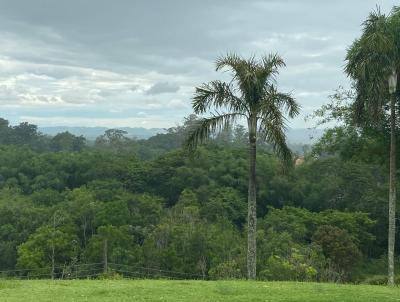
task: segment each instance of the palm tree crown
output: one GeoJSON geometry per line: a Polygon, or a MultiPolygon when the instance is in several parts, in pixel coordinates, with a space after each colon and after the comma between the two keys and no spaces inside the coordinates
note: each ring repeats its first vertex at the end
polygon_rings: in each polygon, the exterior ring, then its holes
{"type": "Polygon", "coordinates": [[[371,12],[367,19],[363,24],[363,29],[362,36],[354,41],[352,45],[348,50],[346,58],[347,63],[344,71],[354,80],[357,91],[356,101],[354,103],[354,111],[356,120],[359,122],[362,116],[367,116],[375,123],[380,121],[385,112],[385,105],[389,102],[388,77],[393,71],[400,73],[400,36],[398,32],[400,24],[400,8],[395,6],[389,16],[382,14],[378,7],[376,11],[371,12]]]}
{"type": "Polygon", "coordinates": [[[250,126],[254,127],[265,140],[273,145],[275,152],[286,162],[291,162],[291,154],[285,139],[286,119],[285,114],[292,119],[299,113],[300,108],[290,94],[278,92],[275,83],[275,79],[278,73],[278,68],[286,65],[281,57],[275,54],[262,57],[260,61],[256,61],[254,57],[248,60],[242,58],[234,54],[230,54],[223,57],[218,58],[216,62],[216,71],[226,69],[232,73],[232,80],[228,83],[217,80],[204,84],[196,88],[192,103],[195,114],[201,114],[211,111],[211,117],[201,119],[190,132],[187,142],[188,148],[193,149],[201,141],[209,137],[211,133],[217,132],[241,119],[246,119],[249,126],[249,132],[251,132],[250,126]]]}

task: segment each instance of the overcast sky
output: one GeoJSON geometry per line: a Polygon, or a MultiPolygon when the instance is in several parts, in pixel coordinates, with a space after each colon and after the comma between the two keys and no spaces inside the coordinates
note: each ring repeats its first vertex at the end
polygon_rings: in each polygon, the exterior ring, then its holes
{"type": "Polygon", "coordinates": [[[8,119],[13,123],[28,121],[42,126],[57,125],[81,126],[136,127],[170,127],[175,125],[191,112],[191,98],[195,86],[208,81],[221,78],[221,74],[214,71],[214,62],[217,57],[231,51],[246,56],[278,52],[288,64],[277,80],[281,91],[292,92],[303,108],[301,116],[291,123],[291,127],[306,127],[303,117],[327,101],[327,96],[340,85],[347,87],[350,83],[343,73],[344,59],[346,48],[360,34],[360,25],[372,9],[379,5],[385,13],[398,1],[339,0],[333,1],[311,0],[252,1],[234,0],[181,1],[123,0],[46,0],[12,0],[6,1],[0,0],[0,116],[8,119]]]}

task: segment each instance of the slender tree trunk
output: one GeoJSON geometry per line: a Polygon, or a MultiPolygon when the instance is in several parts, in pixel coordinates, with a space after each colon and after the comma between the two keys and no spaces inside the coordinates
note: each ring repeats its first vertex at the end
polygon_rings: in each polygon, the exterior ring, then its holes
{"type": "Polygon", "coordinates": [[[106,239],[104,239],[103,252],[103,258],[104,270],[103,268],[104,273],[107,273],[108,271],[108,240],[106,239]]]}
{"type": "Polygon", "coordinates": [[[248,236],[247,259],[247,276],[249,280],[256,280],[256,225],[257,221],[256,208],[256,135],[257,123],[254,118],[250,118],[249,121],[249,176],[248,199],[248,236]]]}
{"type": "Polygon", "coordinates": [[[86,238],[87,223],[86,217],[85,217],[83,225],[83,239],[84,247],[86,247],[87,237],[86,238]]]}
{"type": "Polygon", "coordinates": [[[54,280],[55,276],[55,253],[54,238],[53,240],[52,246],[51,261],[52,265],[51,272],[51,279],[54,280]]]}
{"type": "Polygon", "coordinates": [[[51,249],[52,247],[51,256],[51,266],[52,264],[51,273],[51,279],[54,280],[55,274],[55,240],[56,222],[56,212],[54,212],[53,215],[53,227],[52,240],[52,244],[51,249]]]}
{"type": "Polygon", "coordinates": [[[394,94],[391,98],[390,107],[390,123],[391,127],[390,158],[390,177],[389,200],[389,204],[388,243],[388,285],[393,286],[394,284],[394,259],[395,237],[395,227],[396,205],[396,117],[395,104],[396,98],[394,94]]]}

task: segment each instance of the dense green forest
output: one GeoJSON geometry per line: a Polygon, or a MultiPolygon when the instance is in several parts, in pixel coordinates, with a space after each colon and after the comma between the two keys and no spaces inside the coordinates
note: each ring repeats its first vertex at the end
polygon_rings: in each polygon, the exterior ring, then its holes
{"type": "MultiPolygon", "coordinates": [[[[13,127],[3,118],[0,123],[0,269],[3,274],[27,276],[41,269],[58,277],[86,264],[104,262],[105,242],[108,262],[113,263],[185,273],[207,278],[244,278],[246,274],[246,238],[248,153],[246,144],[247,134],[245,128],[239,125],[212,137],[191,155],[182,146],[191,124],[196,122],[196,116],[191,115],[181,125],[146,140],[129,139],[122,130],[111,129],[91,143],[67,132],[51,137],[39,133],[36,126],[25,122],[13,127]]],[[[258,220],[257,243],[257,264],[258,278],[264,280],[298,280],[370,282],[384,282],[387,265],[388,162],[389,132],[387,123],[380,128],[359,128],[350,123],[348,102],[354,96],[350,93],[339,91],[332,99],[331,103],[315,113],[322,123],[334,120],[340,125],[326,131],[324,136],[305,153],[304,161],[291,170],[286,171],[267,145],[260,142],[257,155],[257,214],[258,220]]],[[[398,255],[398,239],[396,249],[398,255]]]]}

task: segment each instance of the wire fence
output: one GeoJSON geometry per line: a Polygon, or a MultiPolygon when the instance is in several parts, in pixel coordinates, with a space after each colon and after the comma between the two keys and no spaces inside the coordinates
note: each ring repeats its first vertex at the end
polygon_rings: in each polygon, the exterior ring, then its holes
{"type": "Polygon", "coordinates": [[[19,279],[23,280],[30,279],[58,279],[62,280],[81,279],[115,278],[146,279],[173,279],[180,280],[184,279],[197,280],[214,280],[219,278],[214,276],[210,276],[205,274],[192,273],[155,268],[114,263],[108,263],[106,268],[104,263],[88,263],[86,264],[80,264],[59,266],[33,269],[26,269],[6,270],[0,271],[0,279],[19,279]]]}

